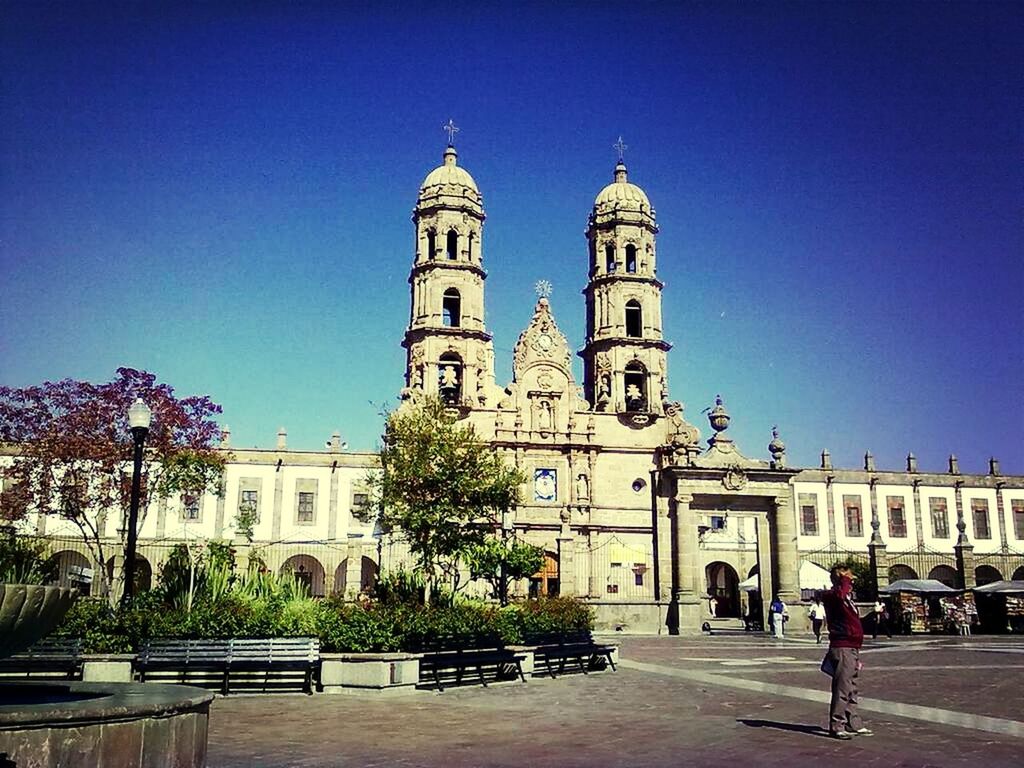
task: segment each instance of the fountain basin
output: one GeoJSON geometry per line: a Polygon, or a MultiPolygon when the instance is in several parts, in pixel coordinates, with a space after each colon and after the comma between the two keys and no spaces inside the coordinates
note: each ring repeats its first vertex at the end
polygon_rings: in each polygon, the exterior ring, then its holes
{"type": "Polygon", "coordinates": [[[32,766],[38,768],[85,766],[92,768],[130,767],[197,768],[205,767],[209,705],[214,697],[212,692],[183,685],[153,685],[136,683],[26,682],[0,683],[0,765],[32,766]]]}

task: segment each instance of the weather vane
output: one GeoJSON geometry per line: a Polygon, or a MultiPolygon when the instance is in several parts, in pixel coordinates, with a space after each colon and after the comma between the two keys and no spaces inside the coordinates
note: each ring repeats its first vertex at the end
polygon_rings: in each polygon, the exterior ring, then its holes
{"type": "Polygon", "coordinates": [[[442,126],[443,130],[447,132],[449,136],[449,146],[454,146],[454,134],[460,130],[454,123],[452,119],[450,119],[446,125],[442,126]]]}
{"type": "Polygon", "coordinates": [[[624,153],[628,147],[623,141],[623,139],[620,134],[617,141],[612,147],[617,150],[619,162],[623,162],[624,158],[624,153]]]}
{"type": "Polygon", "coordinates": [[[539,298],[547,299],[551,295],[552,289],[552,285],[549,280],[541,279],[535,285],[535,291],[539,298]]]}

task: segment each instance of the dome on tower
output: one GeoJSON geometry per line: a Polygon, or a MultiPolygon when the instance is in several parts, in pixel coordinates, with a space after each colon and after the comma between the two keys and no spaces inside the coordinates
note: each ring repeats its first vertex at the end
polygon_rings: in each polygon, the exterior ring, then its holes
{"type": "Polygon", "coordinates": [[[424,180],[421,186],[421,193],[426,193],[436,187],[451,186],[463,187],[479,195],[479,190],[472,176],[464,169],[457,165],[457,153],[454,147],[448,146],[444,154],[443,164],[431,171],[424,180]]]}
{"type": "Polygon", "coordinates": [[[616,166],[615,170],[614,181],[603,188],[596,197],[594,205],[596,213],[621,209],[636,210],[654,215],[649,199],[643,189],[636,185],[629,182],[627,178],[627,170],[625,165],[621,160],[616,166]]]}

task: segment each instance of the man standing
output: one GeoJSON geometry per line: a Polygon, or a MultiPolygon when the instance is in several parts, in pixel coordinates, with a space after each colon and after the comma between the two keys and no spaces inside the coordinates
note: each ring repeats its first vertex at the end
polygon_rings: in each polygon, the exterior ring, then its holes
{"type": "Polygon", "coordinates": [[[770,618],[775,639],[784,639],[784,625],[787,615],[785,605],[776,594],[773,601],[770,605],[770,618]]]}
{"type": "Polygon", "coordinates": [[[823,597],[829,633],[829,649],[823,663],[823,669],[831,669],[832,680],[831,691],[829,733],[834,738],[847,740],[854,735],[872,735],[872,731],[864,727],[857,711],[858,697],[858,679],[860,668],[859,654],[864,634],[859,614],[853,600],[853,575],[848,567],[837,565],[831,569],[830,575],[833,586],[823,597]]]}
{"type": "Polygon", "coordinates": [[[810,609],[809,614],[812,624],[812,629],[816,639],[816,643],[820,644],[821,640],[821,632],[826,616],[824,607],[821,601],[820,592],[815,594],[813,603],[810,609]]]}

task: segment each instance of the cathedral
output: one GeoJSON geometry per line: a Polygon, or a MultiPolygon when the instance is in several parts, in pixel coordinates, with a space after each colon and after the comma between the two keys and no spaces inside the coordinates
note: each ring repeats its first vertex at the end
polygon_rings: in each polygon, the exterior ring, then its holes
{"type": "Polygon", "coordinates": [[[747,458],[728,435],[730,417],[721,397],[710,410],[706,442],[667,389],[669,343],[662,337],[662,284],[657,277],[657,221],[647,193],[630,179],[621,153],[610,182],[596,196],[586,226],[588,274],[581,385],[574,379],[571,347],[553,316],[543,280],[532,318],[514,346],[511,383],[496,382],[493,345],[485,323],[484,212],[482,193],[451,144],[421,185],[415,209],[410,321],[402,342],[408,358],[402,399],[438,395],[529,480],[508,529],[546,550],[546,566],[530,583],[532,593],[582,595],[594,602],[601,626],[695,632],[709,617],[734,618],[765,610],[757,595],[778,596],[798,613],[803,593],[822,584],[801,583],[802,559],[827,568],[836,560],[859,555],[870,562],[882,587],[894,576],[943,576],[954,585],[972,586],[978,577],[1019,578],[1024,570],[1024,477],[1003,478],[994,459],[989,476],[961,476],[952,457],[948,474],[919,474],[912,455],[904,472],[877,471],[869,455],[862,470],[834,470],[826,451],[819,469],[801,470],[787,466],[785,445],[774,432],[764,459],[747,458]],[[741,596],[739,583],[752,579],[758,587],[741,596]]]}
{"type": "MultiPolygon", "coordinates": [[[[709,410],[703,436],[668,389],[669,342],[662,336],[662,291],[657,272],[656,212],[643,189],[631,181],[621,153],[609,183],[596,194],[586,228],[585,338],[582,348],[582,383],[573,374],[573,348],[560,330],[541,281],[533,316],[514,346],[511,382],[496,380],[494,347],[485,322],[485,213],[481,191],[451,144],[420,186],[414,210],[409,323],[402,340],[407,360],[402,400],[436,395],[528,478],[520,504],[502,524],[504,533],[544,548],[544,568],[517,586],[518,595],[579,595],[595,608],[598,628],[638,632],[697,632],[707,622],[761,624],[770,598],[778,596],[799,620],[824,568],[851,558],[863,560],[880,588],[899,578],[932,578],[959,589],[1005,579],[1024,579],[1024,477],[1003,475],[995,458],[984,475],[962,474],[953,455],[945,472],[920,472],[913,454],[900,469],[879,469],[869,453],[857,468],[834,467],[826,450],[817,468],[790,467],[783,441],[774,433],[760,458],[747,456],[729,436],[730,415],[721,397],[709,410]]],[[[142,511],[137,569],[145,586],[175,546],[183,542],[231,540],[242,563],[251,554],[272,569],[293,571],[317,596],[370,590],[377,573],[406,564],[401,543],[353,517],[365,497],[366,472],[380,464],[376,454],[348,451],[337,433],[322,451],[291,451],[283,427],[273,449],[235,449],[226,427],[221,444],[229,459],[218,493],[155,501],[142,511]],[[243,535],[237,519],[244,509],[251,523],[243,535]]],[[[70,523],[39,516],[29,522],[35,533],[49,537],[60,564],[60,581],[89,590],[95,568],[115,572],[120,554],[94,564],[70,523]]],[[[104,518],[101,529],[117,552],[115,526],[104,518]]]]}

